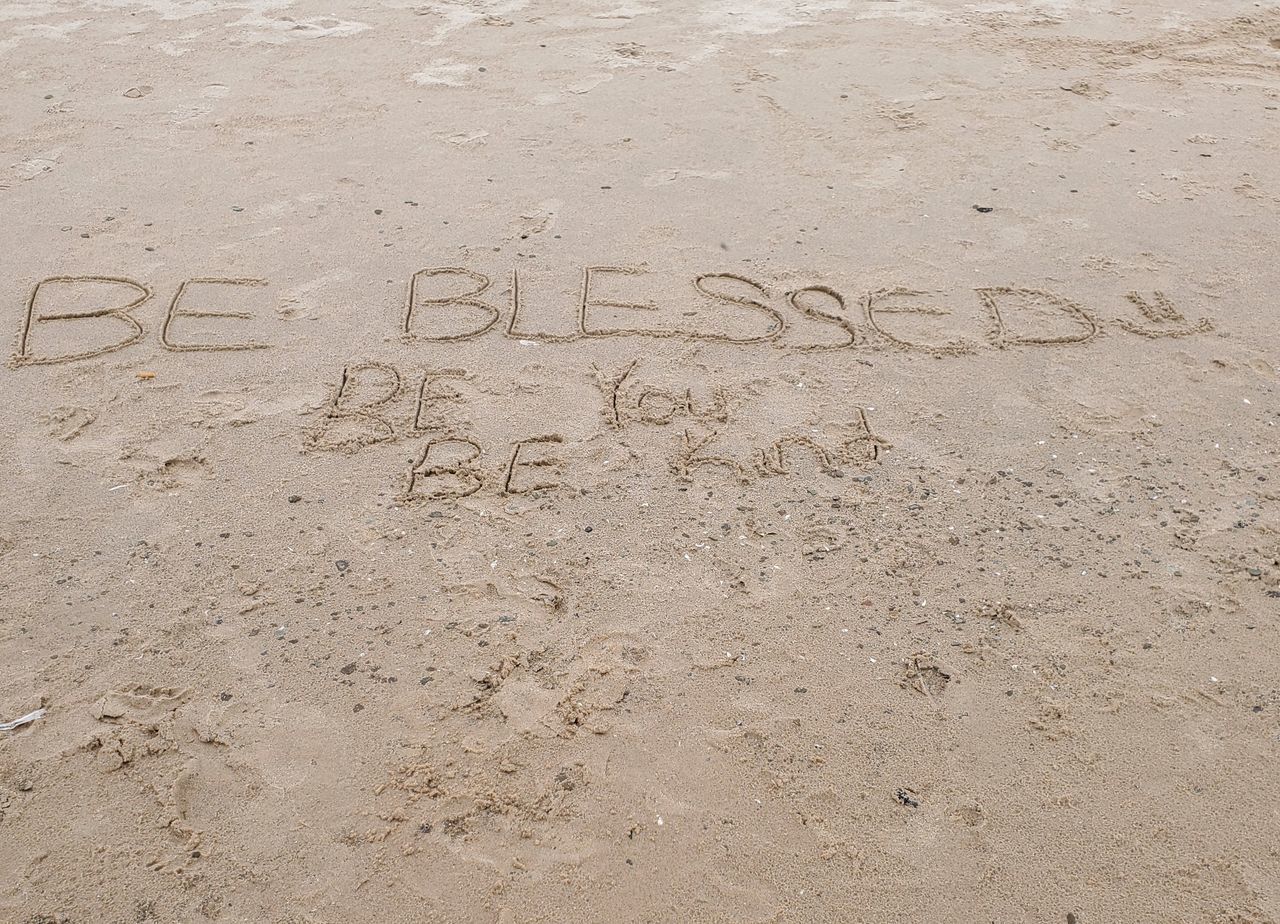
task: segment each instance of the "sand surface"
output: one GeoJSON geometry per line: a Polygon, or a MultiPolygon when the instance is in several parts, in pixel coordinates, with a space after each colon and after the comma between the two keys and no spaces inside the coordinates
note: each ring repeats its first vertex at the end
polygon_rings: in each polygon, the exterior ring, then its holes
{"type": "Polygon", "coordinates": [[[478,0],[329,4],[308,0],[25,0],[0,4],[0,310],[9,364],[0,370],[0,723],[37,715],[0,735],[0,920],[19,924],[161,922],[547,922],[1274,924],[1280,920],[1280,404],[1280,6],[1241,0],[881,0],[478,0]]]}

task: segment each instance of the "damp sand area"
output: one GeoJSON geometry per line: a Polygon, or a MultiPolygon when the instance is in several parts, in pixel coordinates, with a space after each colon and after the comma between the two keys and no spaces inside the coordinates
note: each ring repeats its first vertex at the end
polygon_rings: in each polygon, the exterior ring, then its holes
{"type": "Polygon", "coordinates": [[[834,0],[318,4],[312,0],[60,0],[0,6],[0,388],[0,920],[22,924],[352,924],[634,924],[1275,923],[1280,920],[1280,473],[1280,306],[1280,7],[1270,2],[834,0]]]}

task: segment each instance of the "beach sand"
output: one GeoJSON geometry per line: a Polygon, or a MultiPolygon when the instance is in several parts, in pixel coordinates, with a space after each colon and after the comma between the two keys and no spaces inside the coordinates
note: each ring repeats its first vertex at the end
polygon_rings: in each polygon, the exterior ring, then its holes
{"type": "Polygon", "coordinates": [[[123,922],[716,922],[1274,924],[1280,920],[1280,404],[1280,8],[1273,2],[842,0],[319,3],[314,0],[32,0],[0,7],[0,322],[10,333],[0,380],[0,722],[31,718],[0,735],[0,920],[30,924],[123,922]]]}

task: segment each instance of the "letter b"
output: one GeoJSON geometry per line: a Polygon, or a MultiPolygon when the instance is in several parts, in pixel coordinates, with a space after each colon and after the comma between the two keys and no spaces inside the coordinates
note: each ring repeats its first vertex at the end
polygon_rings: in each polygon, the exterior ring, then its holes
{"type": "Polygon", "coordinates": [[[128,312],[146,302],[153,294],[147,286],[126,278],[90,275],[86,276],[53,276],[40,280],[33,289],[27,303],[18,341],[18,348],[12,359],[13,365],[49,365],[90,358],[119,350],[139,341],[145,336],[144,327],[128,312]],[[132,290],[137,295],[125,304],[77,311],[70,310],[41,313],[39,307],[42,295],[48,298],[48,290],[94,284],[105,286],[122,286],[132,290]],[[73,322],[92,322],[101,319],[109,319],[125,326],[128,330],[121,340],[111,341],[104,336],[103,323],[89,325],[91,339],[85,349],[43,354],[36,351],[34,344],[42,325],[64,322],[64,326],[73,322]]]}

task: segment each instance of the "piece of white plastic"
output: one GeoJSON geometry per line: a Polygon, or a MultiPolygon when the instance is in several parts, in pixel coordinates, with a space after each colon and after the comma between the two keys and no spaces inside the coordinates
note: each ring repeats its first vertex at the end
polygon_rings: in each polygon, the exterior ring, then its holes
{"type": "Polygon", "coordinates": [[[8,732],[35,721],[44,716],[47,710],[43,708],[41,708],[8,722],[0,723],[0,731],[8,732]]]}

